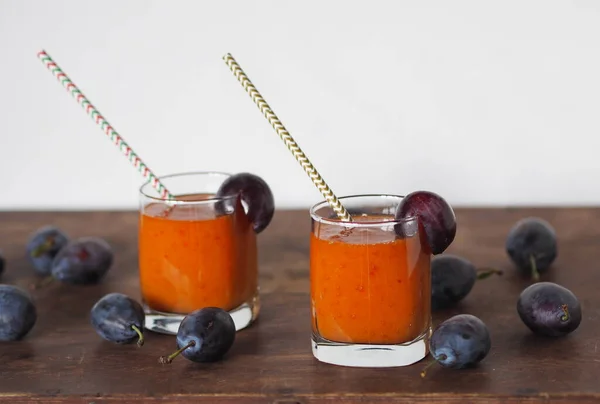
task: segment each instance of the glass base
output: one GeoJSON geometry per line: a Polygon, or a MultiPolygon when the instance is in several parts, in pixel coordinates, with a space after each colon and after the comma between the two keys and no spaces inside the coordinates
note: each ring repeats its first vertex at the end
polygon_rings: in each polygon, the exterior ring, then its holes
{"type": "MultiPolygon", "coordinates": [[[[145,313],[145,329],[151,331],[164,334],[176,335],[180,324],[185,315],[181,314],[173,314],[156,311],[152,309],[144,303],[143,306],[145,313]]],[[[243,304],[229,312],[235,324],[237,332],[251,325],[257,319],[260,309],[260,303],[258,291],[251,302],[243,304]]]]}
{"type": "Polygon", "coordinates": [[[425,332],[414,340],[410,342],[402,344],[383,345],[367,344],[351,344],[332,342],[313,334],[311,341],[313,357],[322,362],[341,366],[356,367],[368,367],[372,368],[381,367],[398,367],[411,365],[421,360],[427,356],[429,352],[429,341],[432,330],[430,326],[425,332]]]}

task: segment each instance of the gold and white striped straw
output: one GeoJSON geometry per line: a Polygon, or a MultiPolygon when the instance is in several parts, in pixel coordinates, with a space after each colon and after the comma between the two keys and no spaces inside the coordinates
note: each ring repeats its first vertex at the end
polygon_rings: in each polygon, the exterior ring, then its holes
{"type": "Polygon", "coordinates": [[[293,155],[300,164],[335,212],[342,221],[352,221],[351,217],[347,211],[312,164],[262,96],[247,76],[231,54],[226,54],[223,58],[227,65],[265,117],[293,155]]]}

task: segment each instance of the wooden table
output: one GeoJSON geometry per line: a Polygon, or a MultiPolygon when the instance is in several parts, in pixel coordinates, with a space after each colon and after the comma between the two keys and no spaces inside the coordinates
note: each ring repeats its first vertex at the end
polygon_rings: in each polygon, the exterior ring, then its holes
{"type": "Polygon", "coordinates": [[[174,337],[148,333],[145,347],[119,346],[101,340],[89,324],[89,311],[94,302],[107,292],[118,291],[138,297],[137,270],[137,217],[135,212],[0,213],[0,247],[8,262],[2,281],[27,287],[34,279],[32,270],[23,255],[28,234],[46,223],[60,226],[72,236],[96,235],[106,238],[116,250],[116,262],[105,280],[97,286],[79,287],[57,284],[33,292],[39,312],[39,319],[33,330],[23,341],[0,344],[0,401],[11,403],[193,403],[237,404],[264,403],[292,404],[325,403],[543,403],[600,402],[600,209],[457,209],[459,228],[456,240],[448,251],[463,255],[478,265],[495,266],[506,270],[506,275],[478,282],[472,292],[458,308],[434,315],[436,322],[460,312],[472,313],[486,321],[492,336],[492,351],[478,368],[456,371],[433,367],[424,380],[418,376],[423,364],[403,368],[375,369],[346,368],[319,363],[312,356],[309,343],[310,329],[308,289],[308,237],[310,225],[305,211],[278,211],[270,227],[259,236],[261,283],[263,305],[259,321],[252,327],[239,333],[227,360],[210,365],[198,365],[181,358],[168,365],[159,365],[158,356],[172,352],[175,346],[174,337]],[[551,221],[559,236],[559,256],[551,272],[541,279],[560,282],[578,295],[583,307],[583,320],[579,329],[566,338],[552,341],[534,337],[519,320],[515,308],[517,297],[528,282],[515,275],[504,251],[504,238],[513,222],[527,215],[537,215],[551,221]]]}

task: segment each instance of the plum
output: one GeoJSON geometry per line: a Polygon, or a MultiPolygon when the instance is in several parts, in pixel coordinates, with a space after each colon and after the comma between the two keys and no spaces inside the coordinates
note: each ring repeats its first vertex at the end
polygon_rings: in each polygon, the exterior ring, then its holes
{"type": "MultiPolygon", "coordinates": [[[[256,175],[248,173],[239,173],[229,177],[222,183],[217,192],[216,197],[240,196],[247,207],[247,214],[249,219],[253,225],[254,232],[258,234],[263,231],[270,223],[274,214],[274,198],[271,189],[263,179],[256,175]]],[[[233,209],[233,205],[228,207],[233,209]]],[[[220,207],[222,210],[226,207],[220,207]]]]}
{"type": "Polygon", "coordinates": [[[26,336],[31,330],[37,321],[37,309],[31,297],[28,293],[17,286],[2,284],[0,287],[0,341],[13,341],[20,340],[26,336]]]}
{"type": "Polygon", "coordinates": [[[421,374],[424,378],[427,368],[436,362],[446,368],[457,369],[461,369],[474,366],[485,358],[488,354],[491,348],[491,340],[489,330],[483,321],[474,315],[468,314],[460,314],[452,317],[439,324],[434,330],[429,343],[430,351],[434,359],[425,369],[421,374]]]}
{"type": "MultiPolygon", "coordinates": [[[[450,205],[440,196],[432,192],[426,191],[415,191],[403,198],[399,205],[395,216],[396,220],[400,220],[411,217],[417,217],[421,228],[424,232],[430,252],[434,255],[440,254],[446,250],[454,240],[457,226],[454,212],[450,205]]],[[[402,233],[401,226],[396,226],[396,232],[402,233]]]]}
{"type": "Polygon", "coordinates": [[[136,340],[138,346],[142,346],[144,342],[143,332],[144,328],[145,314],[141,305],[136,301],[125,294],[112,292],[104,296],[95,303],[90,312],[91,323],[99,336],[108,341],[114,342],[118,344],[128,344],[136,340]]]}
{"type": "Polygon", "coordinates": [[[203,363],[206,362],[213,362],[219,360],[227,353],[234,343],[236,332],[235,324],[230,314],[225,310],[215,307],[205,307],[186,315],[180,324],[176,337],[177,351],[170,355],[160,357],[159,362],[164,364],[171,363],[174,358],[180,354],[190,361],[203,363]]]}
{"type": "Polygon", "coordinates": [[[578,328],[582,319],[582,312],[580,303],[576,296],[568,289],[563,286],[550,282],[539,282],[531,285],[522,291],[517,302],[517,311],[520,318],[527,327],[535,334],[553,337],[565,336],[578,328]]]}
{"type": "Polygon", "coordinates": [[[471,291],[475,283],[479,279],[484,279],[493,274],[502,274],[502,271],[492,268],[482,268],[478,269],[468,260],[460,256],[448,254],[436,256],[431,260],[431,281],[432,285],[431,294],[431,307],[433,311],[449,308],[453,306],[466,297],[471,291]]]}
{"type": "Polygon", "coordinates": [[[52,263],[55,257],[58,253],[69,241],[68,235],[60,229],[54,226],[49,225],[40,228],[33,233],[27,243],[26,248],[26,254],[34,269],[39,275],[46,276],[51,275],[52,263]]]}
{"type": "Polygon", "coordinates": [[[71,241],[64,247],[59,252],[54,258],[52,266],[52,276],[58,280],[67,283],[80,285],[97,283],[103,278],[112,265],[114,259],[112,250],[110,246],[105,240],[95,237],[83,237],[71,241]]]}
{"type": "Polygon", "coordinates": [[[532,280],[537,281],[540,274],[546,271],[557,257],[557,242],[555,230],[548,222],[540,218],[534,217],[528,217],[518,221],[510,230],[507,236],[505,244],[505,248],[508,255],[519,271],[530,276],[532,280]]]}

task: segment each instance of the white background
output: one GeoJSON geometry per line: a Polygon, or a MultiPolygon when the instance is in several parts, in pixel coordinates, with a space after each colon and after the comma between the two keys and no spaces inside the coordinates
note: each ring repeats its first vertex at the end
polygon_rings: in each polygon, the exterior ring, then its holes
{"type": "Polygon", "coordinates": [[[444,195],[453,205],[587,205],[600,202],[600,1],[282,1],[152,1],[146,0],[62,1],[0,0],[0,209],[135,209],[141,177],[35,56],[41,48],[47,51],[156,173],[163,174],[192,170],[251,171],[263,177],[272,186],[278,208],[306,207],[322,199],[319,193],[220,58],[231,52],[338,195],[381,192],[404,194],[417,189],[429,189],[444,195]]]}

